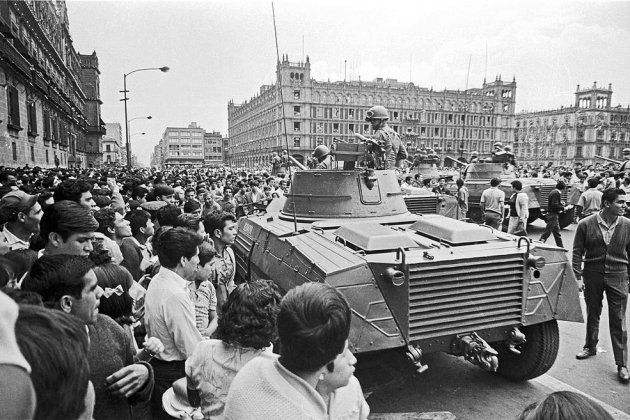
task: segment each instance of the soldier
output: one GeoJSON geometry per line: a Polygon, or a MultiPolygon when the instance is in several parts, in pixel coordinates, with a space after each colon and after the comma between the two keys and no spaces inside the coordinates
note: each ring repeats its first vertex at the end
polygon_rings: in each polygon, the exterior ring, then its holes
{"type": "Polygon", "coordinates": [[[470,162],[468,163],[478,163],[479,157],[479,152],[475,151],[471,152],[470,162]]]}
{"type": "Polygon", "coordinates": [[[630,148],[624,148],[622,152],[624,161],[621,164],[619,170],[621,172],[626,172],[626,173],[630,172],[630,148]]]}
{"type": "Polygon", "coordinates": [[[392,169],[395,167],[399,167],[401,162],[408,157],[405,146],[398,135],[387,123],[389,116],[387,109],[382,106],[374,106],[366,112],[366,121],[370,122],[375,133],[371,136],[367,137],[355,132],[356,137],[364,141],[375,142],[382,147],[377,148],[377,154],[381,155],[380,161],[377,165],[376,169],[392,169]]]}
{"type": "Polygon", "coordinates": [[[284,170],[282,158],[280,157],[276,151],[274,151],[272,155],[271,161],[272,169],[272,176],[277,176],[280,174],[285,172],[284,170]]]}
{"type": "Polygon", "coordinates": [[[316,161],[315,169],[331,169],[332,165],[330,154],[330,149],[325,145],[318,145],[315,149],[312,155],[314,160],[316,161]]]}

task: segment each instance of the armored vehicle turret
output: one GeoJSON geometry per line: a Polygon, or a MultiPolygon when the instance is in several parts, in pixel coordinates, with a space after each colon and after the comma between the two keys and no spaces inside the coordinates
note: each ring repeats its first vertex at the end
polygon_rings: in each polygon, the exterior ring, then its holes
{"type": "Polygon", "coordinates": [[[582,322],[577,283],[563,249],[437,215],[418,215],[408,211],[393,170],[354,169],[350,170],[303,170],[295,172],[282,209],[239,219],[235,250],[238,280],[271,279],[285,292],[305,282],[325,282],[337,288],[349,300],[353,315],[349,346],[355,354],[389,351],[403,351],[419,372],[425,370],[421,355],[434,352],[443,352],[462,357],[486,369],[517,380],[525,380],[544,374],[554,363],[559,346],[558,320],[582,322]]]}
{"type": "MultiPolygon", "coordinates": [[[[465,169],[464,174],[465,185],[469,191],[469,206],[468,219],[481,224],[481,210],[479,206],[481,196],[483,191],[490,187],[490,180],[494,177],[502,180],[499,188],[506,193],[506,200],[511,196],[512,192],[511,182],[516,179],[514,174],[506,163],[484,163],[472,163],[465,169]]],[[[529,199],[529,224],[540,218],[545,219],[547,213],[548,195],[556,187],[556,181],[550,178],[519,178],[523,185],[522,192],[527,194],[529,199]]],[[[559,221],[560,227],[563,228],[571,224],[574,219],[574,209],[561,214],[559,221]]],[[[570,194],[571,186],[562,191],[562,200],[566,202],[568,194],[570,194]]]]}

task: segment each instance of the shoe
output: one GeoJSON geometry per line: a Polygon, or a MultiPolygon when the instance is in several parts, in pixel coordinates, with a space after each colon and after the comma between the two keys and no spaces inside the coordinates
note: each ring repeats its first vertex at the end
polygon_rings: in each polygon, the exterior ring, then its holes
{"type": "Polygon", "coordinates": [[[618,377],[621,383],[627,384],[630,380],[630,374],[627,367],[623,366],[618,366],[618,377]]]}
{"type": "Polygon", "coordinates": [[[576,359],[581,360],[586,359],[592,356],[595,356],[597,352],[598,351],[587,348],[582,348],[584,349],[577,354],[576,355],[576,359]]]}

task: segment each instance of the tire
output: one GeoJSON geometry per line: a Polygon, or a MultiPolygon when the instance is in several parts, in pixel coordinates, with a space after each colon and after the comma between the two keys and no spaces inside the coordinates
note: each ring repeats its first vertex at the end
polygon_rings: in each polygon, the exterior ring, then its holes
{"type": "Polygon", "coordinates": [[[559,332],[556,319],[543,323],[521,328],[521,331],[526,335],[527,342],[518,348],[521,352],[520,355],[509,352],[506,346],[502,343],[496,347],[499,353],[498,357],[499,361],[498,374],[514,381],[523,381],[535,378],[545,373],[551,368],[555,361],[558,353],[559,345],[559,332]]]}
{"type": "Polygon", "coordinates": [[[469,221],[479,224],[483,223],[482,222],[482,217],[481,208],[477,206],[470,206],[467,215],[469,221]]]}
{"type": "Polygon", "coordinates": [[[573,223],[575,216],[575,209],[574,207],[570,210],[561,214],[559,218],[559,223],[560,229],[563,229],[573,223]]]}

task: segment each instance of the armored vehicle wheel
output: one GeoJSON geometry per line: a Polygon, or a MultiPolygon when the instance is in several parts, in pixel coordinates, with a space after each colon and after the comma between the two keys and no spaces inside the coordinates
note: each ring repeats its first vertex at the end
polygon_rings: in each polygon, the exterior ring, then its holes
{"type": "Polygon", "coordinates": [[[481,208],[476,206],[474,207],[470,206],[469,210],[467,215],[469,220],[475,223],[480,224],[482,223],[482,217],[481,208]]]}
{"type": "Polygon", "coordinates": [[[570,210],[566,212],[561,214],[559,218],[559,225],[561,229],[563,229],[570,225],[573,221],[575,217],[575,208],[571,208],[570,210]]]}
{"type": "Polygon", "coordinates": [[[521,351],[520,355],[508,351],[507,346],[503,344],[498,346],[499,356],[499,361],[498,374],[515,381],[522,381],[531,379],[540,376],[549,370],[555,361],[558,352],[559,344],[559,332],[556,319],[544,323],[537,324],[522,328],[521,330],[526,336],[527,342],[517,348],[521,351]]]}

